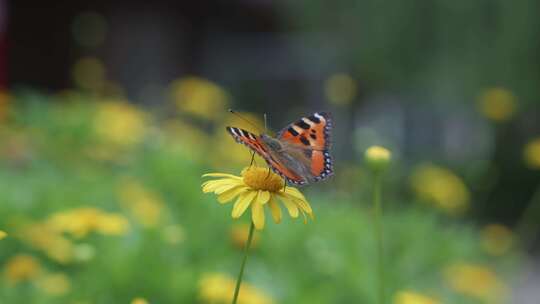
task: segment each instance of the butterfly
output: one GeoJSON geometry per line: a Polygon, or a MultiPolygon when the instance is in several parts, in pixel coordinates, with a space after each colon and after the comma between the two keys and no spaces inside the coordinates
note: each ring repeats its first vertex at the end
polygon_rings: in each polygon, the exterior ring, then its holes
{"type": "Polygon", "coordinates": [[[267,134],[256,135],[240,128],[230,127],[226,127],[226,129],[238,143],[242,143],[261,156],[267,163],[271,169],[282,177],[288,182],[300,186],[319,181],[327,178],[333,174],[333,163],[329,152],[330,146],[330,135],[332,127],[332,120],[329,113],[319,112],[307,117],[304,117],[282,129],[275,138],[267,134]]]}

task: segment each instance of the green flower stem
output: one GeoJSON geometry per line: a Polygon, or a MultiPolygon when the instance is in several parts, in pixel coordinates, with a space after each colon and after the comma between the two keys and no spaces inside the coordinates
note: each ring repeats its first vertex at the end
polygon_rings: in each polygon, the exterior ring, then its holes
{"type": "Polygon", "coordinates": [[[384,272],[383,249],[382,224],[382,216],[381,193],[381,172],[376,172],[375,175],[373,193],[373,206],[374,210],[375,232],[375,237],[377,244],[377,253],[378,289],[378,304],[384,304],[384,294],[385,290],[384,281],[384,272]]]}
{"type": "Polygon", "coordinates": [[[245,266],[249,252],[249,249],[251,245],[254,229],[254,225],[252,221],[251,223],[249,233],[247,241],[245,245],[244,255],[239,274],[237,280],[233,299],[232,304],[236,304],[243,276],[245,266]]]}

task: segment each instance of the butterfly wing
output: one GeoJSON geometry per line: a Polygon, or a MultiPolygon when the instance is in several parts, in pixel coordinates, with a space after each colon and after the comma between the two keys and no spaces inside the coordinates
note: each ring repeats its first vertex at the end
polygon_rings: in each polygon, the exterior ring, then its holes
{"type": "Polygon", "coordinates": [[[284,143],[288,144],[294,150],[300,149],[304,150],[306,155],[309,159],[308,165],[312,176],[307,177],[311,180],[318,181],[327,178],[333,174],[333,162],[329,152],[330,148],[331,140],[332,119],[329,113],[319,112],[307,117],[304,117],[282,129],[278,134],[277,138],[284,143]]]}
{"type": "Polygon", "coordinates": [[[233,127],[226,127],[226,129],[233,137],[237,142],[245,145],[262,157],[273,171],[281,176],[289,182],[294,184],[301,185],[305,184],[306,182],[301,176],[284,165],[280,161],[261,139],[261,137],[242,129],[233,127]]]}

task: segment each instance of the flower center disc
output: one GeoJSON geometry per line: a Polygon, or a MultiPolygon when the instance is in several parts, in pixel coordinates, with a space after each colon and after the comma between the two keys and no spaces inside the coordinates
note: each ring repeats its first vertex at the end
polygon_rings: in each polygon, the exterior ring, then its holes
{"type": "Polygon", "coordinates": [[[244,169],[241,174],[243,177],[244,183],[250,187],[256,190],[263,190],[272,192],[276,192],[283,188],[284,182],[281,177],[271,171],[267,168],[264,168],[252,166],[244,169]]]}

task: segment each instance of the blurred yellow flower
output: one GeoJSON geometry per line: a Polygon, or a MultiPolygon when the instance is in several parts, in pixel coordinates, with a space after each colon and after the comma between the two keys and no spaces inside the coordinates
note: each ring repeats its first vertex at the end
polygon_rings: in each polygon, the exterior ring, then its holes
{"type": "Polygon", "coordinates": [[[46,293],[50,295],[57,296],[63,295],[69,292],[71,288],[71,284],[69,278],[63,273],[53,273],[49,274],[45,274],[39,277],[35,282],[37,287],[46,293]]]}
{"type": "Polygon", "coordinates": [[[123,180],[118,187],[118,195],[121,203],[124,208],[128,209],[137,221],[146,227],[155,227],[161,222],[161,218],[164,208],[164,204],[157,194],[145,188],[143,184],[134,180],[123,180]]]}
{"type": "MultiPolygon", "coordinates": [[[[115,236],[124,235],[128,232],[129,228],[129,223],[127,219],[123,215],[110,213],[102,213],[100,217],[96,223],[93,224],[95,225],[94,230],[97,232],[106,235],[111,235],[115,236]]],[[[91,220],[88,222],[91,223],[91,220]]]]}
{"type": "Polygon", "coordinates": [[[283,179],[266,168],[252,166],[244,169],[240,176],[222,173],[212,173],[203,175],[203,177],[219,177],[219,179],[204,182],[202,185],[202,192],[207,193],[214,192],[218,197],[218,202],[225,204],[238,197],[234,205],[232,212],[232,218],[237,219],[251,206],[253,224],[259,230],[263,229],[265,224],[265,217],[264,206],[268,206],[275,222],[280,223],[282,215],[277,199],[278,197],[286,208],[292,218],[297,218],[300,212],[304,217],[304,222],[307,222],[306,214],[313,219],[313,215],[311,207],[301,192],[297,189],[289,186],[285,187],[283,179]]]}
{"type": "Polygon", "coordinates": [[[497,276],[492,270],[484,266],[465,263],[458,263],[451,265],[444,270],[444,278],[447,285],[453,290],[458,293],[491,303],[505,303],[504,299],[508,292],[508,288],[497,276]]]}
{"type": "Polygon", "coordinates": [[[19,254],[9,259],[6,263],[4,273],[5,276],[8,281],[13,284],[17,283],[21,281],[25,281],[34,279],[41,273],[42,269],[40,264],[38,260],[33,257],[29,255],[23,254],[19,254]]]}
{"type": "Polygon", "coordinates": [[[0,231],[0,240],[5,238],[6,236],[7,238],[7,233],[1,230],[0,231]]]}
{"type": "Polygon", "coordinates": [[[356,97],[357,93],[357,86],[354,80],[350,75],[342,73],[338,73],[330,76],[325,82],[325,91],[327,99],[332,103],[336,105],[345,105],[350,104],[352,100],[356,97]]]}
{"type": "MultiPolygon", "coordinates": [[[[230,235],[232,243],[234,246],[240,249],[244,249],[248,239],[249,231],[249,225],[243,224],[233,225],[230,231],[230,235]]],[[[253,235],[252,242],[250,246],[252,248],[256,248],[258,244],[260,238],[259,234],[255,231],[253,235]]]]}
{"type": "Polygon", "coordinates": [[[97,134],[108,143],[122,146],[140,143],[144,138],[147,129],[148,115],[133,105],[130,104],[126,101],[107,101],[98,104],[98,109],[93,122],[94,128],[97,134]]]}
{"type": "Polygon", "coordinates": [[[391,158],[391,152],[387,149],[383,147],[379,146],[370,146],[365,152],[364,158],[366,162],[371,169],[375,171],[380,171],[385,169],[389,165],[391,158]]]}
{"type": "Polygon", "coordinates": [[[407,290],[405,291],[401,291],[397,293],[396,292],[393,303],[396,304],[438,304],[441,302],[439,300],[411,291],[407,290]]]}
{"type": "Polygon", "coordinates": [[[430,164],[421,164],[414,169],[410,177],[410,185],[420,199],[433,204],[437,207],[450,214],[460,214],[468,208],[470,197],[469,191],[462,179],[446,168],[430,164]]]}
{"type": "Polygon", "coordinates": [[[106,235],[121,235],[126,234],[129,228],[129,224],[126,218],[119,214],[107,213],[95,208],[89,207],[82,207],[80,208],[59,212],[52,214],[48,220],[48,223],[53,229],[57,231],[69,233],[76,238],[82,238],[93,231],[106,235]]]}
{"type": "Polygon", "coordinates": [[[501,122],[509,120],[516,112],[517,104],[516,97],[509,90],[502,88],[496,88],[490,88],[484,91],[480,96],[478,101],[478,105],[481,113],[487,118],[497,122],[501,122]]]}
{"type": "Polygon", "coordinates": [[[131,301],[131,304],[149,304],[149,303],[146,299],[139,297],[135,298],[131,301]]]}
{"type": "Polygon", "coordinates": [[[171,97],[179,109],[194,116],[205,119],[214,120],[219,117],[224,116],[228,102],[228,97],[226,92],[218,85],[208,80],[193,76],[189,76],[173,81],[170,86],[170,91],[171,97]]]}
{"type": "Polygon", "coordinates": [[[526,145],[523,152],[524,159],[526,164],[529,168],[537,170],[540,169],[540,137],[537,137],[526,144],[526,145]]]}
{"type": "Polygon", "coordinates": [[[74,250],[72,242],[63,236],[62,233],[54,229],[46,223],[33,223],[22,228],[18,234],[19,237],[26,243],[32,247],[45,253],[48,257],[57,262],[63,264],[71,262],[73,258],[74,250]]]}
{"type": "Polygon", "coordinates": [[[512,231],[507,227],[503,225],[497,224],[491,224],[484,227],[481,231],[481,245],[484,250],[488,253],[495,256],[501,256],[508,252],[511,248],[513,244],[514,238],[512,231]]]}
{"type": "Polygon", "coordinates": [[[94,92],[100,92],[103,88],[105,81],[106,77],[105,72],[105,68],[101,60],[97,58],[93,57],[84,57],[77,60],[73,66],[72,71],[72,76],[75,83],[77,87],[94,92]]]}
{"type": "MultiPolygon", "coordinates": [[[[208,273],[210,274],[203,275],[199,282],[199,297],[203,303],[213,304],[230,303],[233,296],[235,285],[235,281],[226,275],[217,273],[208,273]]],[[[237,303],[240,304],[269,304],[274,303],[273,299],[262,291],[246,283],[242,283],[237,303]]]]}

